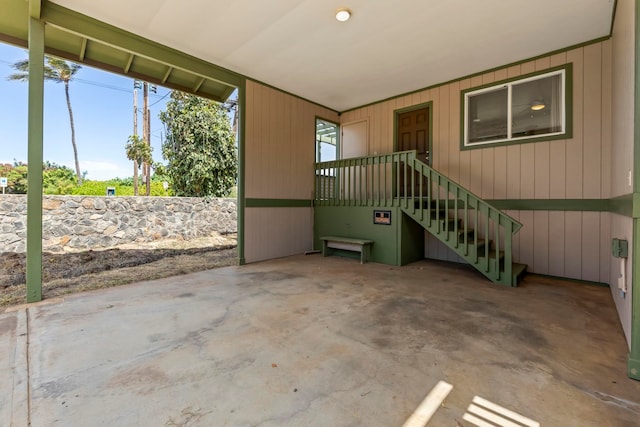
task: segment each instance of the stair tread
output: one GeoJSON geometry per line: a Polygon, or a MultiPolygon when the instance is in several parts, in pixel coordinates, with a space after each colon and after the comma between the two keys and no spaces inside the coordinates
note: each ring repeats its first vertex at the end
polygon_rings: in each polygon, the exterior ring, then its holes
{"type": "Polygon", "coordinates": [[[527,264],[523,264],[514,262],[512,264],[512,273],[514,277],[516,277],[525,272],[527,268],[527,264]]]}
{"type": "MultiPolygon", "coordinates": [[[[494,250],[490,250],[489,253],[489,258],[491,259],[495,259],[496,257],[496,251],[494,250]]],[[[499,251],[498,257],[500,258],[498,259],[503,259],[504,257],[504,251],[499,251]]]]}
{"type": "MultiPolygon", "coordinates": [[[[517,286],[517,281],[526,269],[526,264],[512,263],[512,274],[510,278],[505,273],[504,262],[505,254],[504,250],[497,251],[491,248],[493,244],[491,239],[481,238],[472,226],[464,230],[464,224],[465,220],[464,215],[459,215],[451,212],[455,202],[449,201],[449,212],[444,209],[438,209],[433,200],[428,212],[425,204],[422,210],[417,200],[413,210],[408,206],[401,207],[403,212],[412,218],[462,257],[493,282],[509,286],[517,286]]],[[[458,201],[458,207],[463,207],[462,202],[458,201]]],[[[444,207],[442,199],[439,206],[444,207]]]]}

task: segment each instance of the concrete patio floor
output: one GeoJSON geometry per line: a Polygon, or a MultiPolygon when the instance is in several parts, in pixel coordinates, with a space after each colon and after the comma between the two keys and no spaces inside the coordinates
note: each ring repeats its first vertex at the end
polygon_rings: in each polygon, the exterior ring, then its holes
{"type": "Polygon", "coordinates": [[[626,378],[626,346],[608,288],[532,276],[527,277],[519,288],[511,289],[493,285],[469,268],[427,260],[399,268],[347,259],[314,255],[293,257],[239,267],[226,268],[70,296],[43,304],[0,314],[0,426],[176,426],[402,426],[441,380],[453,386],[445,400],[432,400],[435,412],[427,426],[480,426],[470,416],[486,415],[482,407],[499,416],[489,425],[508,426],[507,419],[522,425],[565,426],[640,426],[640,383],[626,378]],[[526,417],[520,419],[502,407],[526,417]]]}

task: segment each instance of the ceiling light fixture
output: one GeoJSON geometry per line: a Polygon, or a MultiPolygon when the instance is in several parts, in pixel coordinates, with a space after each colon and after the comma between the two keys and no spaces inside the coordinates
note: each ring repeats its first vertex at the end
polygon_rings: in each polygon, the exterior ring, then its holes
{"type": "Polygon", "coordinates": [[[536,101],[534,101],[531,105],[531,110],[535,111],[539,111],[545,108],[546,106],[544,102],[540,100],[536,101]]]}
{"type": "Polygon", "coordinates": [[[346,22],[349,18],[350,20],[351,12],[349,9],[345,8],[341,8],[336,11],[336,19],[341,22],[346,22]]]}

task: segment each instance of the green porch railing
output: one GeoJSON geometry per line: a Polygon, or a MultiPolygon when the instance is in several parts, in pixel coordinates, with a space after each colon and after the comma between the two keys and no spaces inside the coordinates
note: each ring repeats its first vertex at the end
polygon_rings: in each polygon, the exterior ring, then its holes
{"type": "Polygon", "coordinates": [[[494,282],[514,286],[517,282],[517,276],[526,266],[513,264],[512,249],[513,235],[522,227],[521,223],[488,203],[454,181],[417,159],[415,150],[317,163],[315,167],[315,206],[351,207],[356,206],[387,207],[398,207],[446,245],[494,282]]]}

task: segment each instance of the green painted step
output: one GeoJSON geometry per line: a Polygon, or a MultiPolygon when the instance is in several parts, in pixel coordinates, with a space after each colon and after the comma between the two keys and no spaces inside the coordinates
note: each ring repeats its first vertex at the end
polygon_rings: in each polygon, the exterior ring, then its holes
{"type": "Polygon", "coordinates": [[[461,244],[465,242],[464,238],[466,233],[467,237],[467,243],[473,242],[475,230],[471,229],[465,231],[462,227],[461,223],[456,231],[455,228],[450,228],[448,232],[448,236],[443,237],[449,241],[455,241],[457,235],[457,241],[461,244]]]}
{"type": "Polygon", "coordinates": [[[476,244],[476,242],[472,240],[467,243],[468,246],[470,250],[469,250],[468,254],[473,254],[474,247],[477,252],[477,256],[480,257],[484,257],[485,252],[487,249],[488,242],[484,239],[480,238],[479,237],[476,244]]]}
{"type": "Polygon", "coordinates": [[[495,283],[513,287],[517,285],[526,268],[525,264],[512,263],[512,269],[505,268],[505,255],[503,249],[498,252],[492,249],[492,241],[476,235],[476,231],[472,228],[464,229],[466,216],[456,214],[455,208],[464,209],[464,203],[461,199],[457,201],[452,199],[428,202],[419,200],[407,203],[401,209],[420,224],[433,235],[473,266],[490,280],[495,283]]]}
{"type": "Polygon", "coordinates": [[[512,263],[512,282],[511,286],[516,287],[525,274],[526,274],[527,266],[526,264],[516,263],[512,263]]]}

